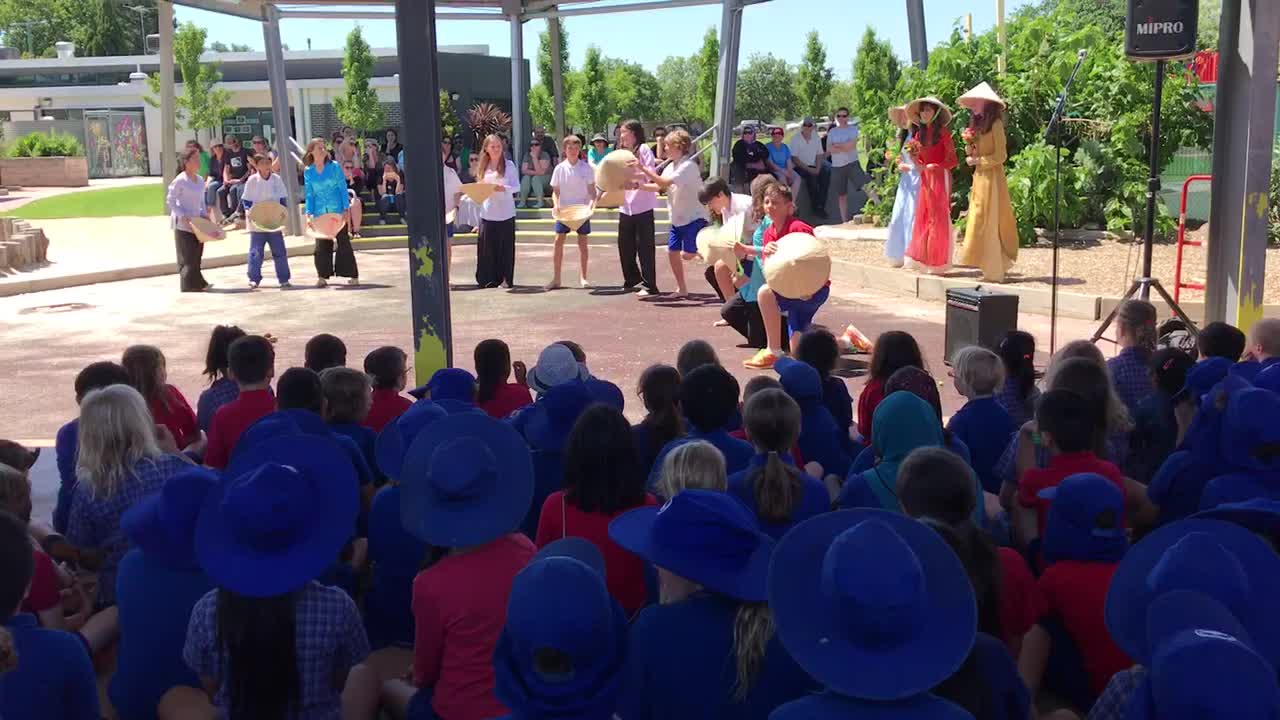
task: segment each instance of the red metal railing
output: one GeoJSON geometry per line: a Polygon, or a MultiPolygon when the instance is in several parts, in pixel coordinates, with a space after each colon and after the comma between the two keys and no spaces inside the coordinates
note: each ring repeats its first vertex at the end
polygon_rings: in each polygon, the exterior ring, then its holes
{"type": "Polygon", "coordinates": [[[1184,246],[1199,247],[1204,243],[1200,241],[1186,240],[1186,228],[1188,193],[1190,185],[1195,182],[1209,182],[1213,179],[1211,175],[1192,175],[1185,180],[1181,193],[1174,277],[1174,303],[1180,303],[1180,289],[1205,290],[1204,282],[1189,281],[1185,282],[1182,279],[1183,250],[1184,246]]]}

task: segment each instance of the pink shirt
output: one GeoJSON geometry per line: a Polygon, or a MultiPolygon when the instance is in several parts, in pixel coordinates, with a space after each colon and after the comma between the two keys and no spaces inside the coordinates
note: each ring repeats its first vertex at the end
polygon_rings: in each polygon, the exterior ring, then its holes
{"type": "MultiPolygon", "coordinates": [[[[624,200],[620,208],[620,213],[626,215],[637,215],[654,210],[657,206],[657,193],[638,189],[624,191],[624,200]]],[[[634,151],[641,164],[651,169],[656,169],[656,164],[654,156],[648,146],[642,144],[638,150],[634,151]]],[[[637,179],[643,182],[648,182],[647,178],[637,170],[637,179]]]]}

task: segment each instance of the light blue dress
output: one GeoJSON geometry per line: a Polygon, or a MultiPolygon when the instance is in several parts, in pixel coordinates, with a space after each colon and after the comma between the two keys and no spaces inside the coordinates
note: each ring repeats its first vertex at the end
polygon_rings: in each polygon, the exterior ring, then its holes
{"type": "Polygon", "coordinates": [[[900,180],[895,198],[892,214],[888,228],[888,238],[885,245],[885,256],[896,263],[903,263],[906,249],[911,239],[916,211],[916,205],[921,182],[920,171],[911,157],[905,153],[900,153],[900,162],[912,166],[909,172],[899,173],[900,180]]]}

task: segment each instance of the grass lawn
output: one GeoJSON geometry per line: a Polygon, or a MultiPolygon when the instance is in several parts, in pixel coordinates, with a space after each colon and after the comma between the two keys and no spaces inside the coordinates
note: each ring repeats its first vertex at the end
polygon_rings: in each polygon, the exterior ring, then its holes
{"type": "Polygon", "coordinates": [[[156,216],[165,214],[164,204],[165,188],[159,183],[72,192],[37,200],[10,211],[3,211],[0,215],[29,219],[50,219],[127,216],[156,216]]]}

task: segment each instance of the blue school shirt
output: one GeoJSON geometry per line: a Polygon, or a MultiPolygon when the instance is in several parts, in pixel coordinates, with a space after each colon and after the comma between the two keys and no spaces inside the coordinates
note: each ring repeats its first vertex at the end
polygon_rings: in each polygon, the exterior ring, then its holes
{"type": "Polygon", "coordinates": [[[1150,483],[1163,462],[1173,453],[1176,447],[1178,429],[1175,413],[1175,404],[1170,396],[1158,390],[1140,402],[1134,414],[1135,427],[1130,436],[1130,449],[1125,468],[1126,474],[1145,485],[1150,483]]]}
{"type": "Polygon", "coordinates": [[[412,612],[412,583],[425,557],[428,545],[404,529],[400,513],[401,490],[399,485],[387,485],[375,495],[369,512],[368,531],[368,553],[372,569],[369,589],[365,598],[365,624],[371,647],[377,649],[391,645],[412,646],[414,624],[412,612]]]}
{"type": "Polygon", "coordinates": [[[40,628],[36,616],[28,613],[20,613],[10,618],[5,624],[13,638],[18,658],[18,667],[0,676],[0,716],[12,720],[97,720],[101,717],[95,671],[83,642],[70,633],[40,628]]]}
{"type": "Polygon", "coordinates": [[[856,699],[829,692],[825,692],[794,701],[780,707],[770,716],[770,720],[974,720],[966,710],[951,702],[926,693],[895,701],[883,702],[856,699]]]}
{"type": "Polygon", "coordinates": [[[349,438],[355,445],[364,459],[370,476],[375,484],[382,485],[386,480],[378,468],[375,449],[377,438],[377,433],[365,426],[349,423],[334,423],[330,425],[335,434],[349,438]]]}
{"type": "Polygon", "coordinates": [[[732,437],[725,429],[719,429],[709,432],[693,431],[684,437],[675,439],[667,443],[659,452],[654,461],[649,474],[648,484],[650,489],[655,488],[660,477],[662,466],[666,456],[674,449],[687,442],[699,440],[707,442],[720,450],[725,460],[727,474],[733,474],[746,469],[755,453],[754,448],[746,441],[732,437]]]}
{"type": "MultiPolygon", "coordinates": [[[[976,635],[973,647],[965,663],[972,663],[979,677],[978,681],[985,692],[977,708],[970,708],[984,720],[1025,720],[1029,717],[1030,705],[1030,695],[1005,644],[993,636],[980,632],[976,635]]],[[[942,684],[933,688],[932,693],[944,699],[950,699],[950,681],[961,682],[971,680],[968,676],[959,679],[954,675],[942,684]]]]}
{"type": "Polygon", "coordinates": [[[736,678],[736,662],[733,647],[733,629],[738,603],[733,599],[701,591],[679,603],[646,606],[632,624],[629,632],[627,660],[618,715],[626,720],[765,720],[777,706],[818,690],[818,686],[791,658],[775,634],[769,643],[756,681],[742,701],[733,700],[736,678]]]}
{"type": "Polygon", "coordinates": [[[846,436],[853,423],[854,414],[853,409],[853,401],[846,384],[842,378],[829,376],[823,379],[823,402],[834,418],[837,425],[846,436]]]}
{"type": "Polygon", "coordinates": [[[56,434],[55,449],[55,458],[60,480],[53,517],[54,531],[65,535],[77,482],[76,471],[78,439],[78,419],[73,419],[62,426],[56,434]]]}
{"type": "MultiPolygon", "coordinates": [[[[805,472],[801,471],[801,495],[793,510],[789,521],[782,523],[768,523],[759,517],[755,494],[747,477],[755,468],[763,468],[767,461],[767,454],[757,454],[752,459],[747,469],[728,476],[727,492],[743,503],[760,521],[760,529],[777,540],[798,523],[832,509],[830,496],[823,482],[805,472]]],[[[794,462],[789,454],[784,453],[779,455],[787,465],[794,467],[794,462]]]]}
{"type": "Polygon", "coordinates": [[[947,427],[954,437],[966,445],[970,454],[970,465],[976,472],[986,492],[1000,493],[1001,479],[995,474],[995,466],[1004,450],[1008,437],[1017,431],[1010,415],[993,396],[969,400],[953,415],[947,427]]]}
{"type": "Polygon", "coordinates": [[[116,599],[121,630],[117,656],[117,666],[107,692],[120,720],[154,720],[158,703],[165,692],[176,686],[201,687],[199,678],[184,662],[182,653],[191,611],[198,601],[215,586],[200,569],[179,569],[161,562],[135,547],[121,561],[117,574],[116,599]]]}

